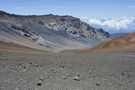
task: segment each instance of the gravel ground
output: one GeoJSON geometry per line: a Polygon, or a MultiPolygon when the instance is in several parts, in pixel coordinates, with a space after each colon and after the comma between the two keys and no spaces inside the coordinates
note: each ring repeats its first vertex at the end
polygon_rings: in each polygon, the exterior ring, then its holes
{"type": "Polygon", "coordinates": [[[70,54],[64,55],[60,54],[56,55],[38,54],[29,54],[5,52],[0,52],[0,90],[135,90],[135,54],[134,52],[112,53],[105,53],[85,54],[70,54]]]}

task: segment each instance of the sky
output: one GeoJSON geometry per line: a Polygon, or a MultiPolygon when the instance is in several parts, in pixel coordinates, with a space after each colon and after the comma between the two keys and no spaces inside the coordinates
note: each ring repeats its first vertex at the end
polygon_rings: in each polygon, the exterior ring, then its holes
{"type": "Polygon", "coordinates": [[[29,15],[34,14],[38,15],[49,14],[66,15],[71,15],[77,17],[81,17],[98,18],[102,18],[119,17],[126,16],[128,17],[135,16],[135,0],[1,0],[0,3],[0,10],[2,10],[11,13],[20,14],[29,15]]]}

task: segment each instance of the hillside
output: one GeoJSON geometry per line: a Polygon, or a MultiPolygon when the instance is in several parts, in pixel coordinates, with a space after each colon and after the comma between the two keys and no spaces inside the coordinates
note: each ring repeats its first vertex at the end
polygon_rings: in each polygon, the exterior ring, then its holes
{"type": "Polygon", "coordinates": [[[9,42],[24,46],[31,48],[42,50],[55,51],[67,50],[72,49],[76,49],[89,48],[99,44],[100,43],[104,41],[109,40],[109,33],[105,32],[101,29],[96,29],[88,25],[87,23],[83,22],[78,18],[77,18],[70,16],[61,16],[49,14],[50,15],[42,15],[38,16],[34,15],[28,16],[19,15],[11,14],[5,13],[7,12],[0,11],[0,41],[9,42]]]}
{"type": "Polygon", "coordinates": [[[97,52],[111,52],[116,51],[114,52],[118,51],[122,52],[120,51],[134,51],[135,49],[135,32],[134,32],[132,33],[131,33],[120,38],[111,40],[106,42],[104,42],[99,45],[89,49],[82,50],[78,50],[68,51],[71,52],[77,52],[82,53],[97,52]]]}

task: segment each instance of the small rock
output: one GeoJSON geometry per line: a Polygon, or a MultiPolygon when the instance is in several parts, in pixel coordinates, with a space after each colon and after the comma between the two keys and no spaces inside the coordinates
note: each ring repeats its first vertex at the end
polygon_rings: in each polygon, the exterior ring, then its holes
{"type": "Polygon", "coordinates": [[[42,86],[42,83],[37,83],[37,86],[42,86]]]}
{"type": "Polygon", "coordinates": [[[73,80],[78,81],[80,81],[80,75],[78,73],[73,79],[73,80]]]}
{"type": "Polygon", "coordinates": [[[41,66],[37,64],[33,65],[36,67],[40,67],[41,66]]]}
{"type": "Polygon", "coordinates": [[[44,81],[44,77],[42,75],[39,79],[40,81],[44,81]]]}
{"type": "Polygon", "coordinates": [[[96,83],[96,86],[100,86],[100,83],[96,83]]]}
{"type": "Polygon", "coordinates": [[[62,65],[58,67],[65,69],[64,68],[66,67],[62,65]]]}

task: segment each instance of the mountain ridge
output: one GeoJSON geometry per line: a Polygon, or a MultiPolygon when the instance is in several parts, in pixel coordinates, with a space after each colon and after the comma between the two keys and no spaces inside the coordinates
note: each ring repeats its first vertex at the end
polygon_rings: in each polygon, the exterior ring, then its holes
{"type": "Polygon", "coordinates": [[[3,41],[13,42],[14,43],[23,45],[28,47],[32,47],[40,49],[54,50],[59,51],[67,49],[74,49],[87,48],[92,47],[106,40],[109,40],[109,33],[105,32],[101,29],[96,29],[87,24],[88,23],[83,22],[78,18],[77,18],[70,16],[61,16],[49,14],[47,15],[30,15],[28,16],[11,14],[5,13],[7,12],[0,11],[0,34],[4,33],[2,34],[0,40],[3,41]],[[8,36],[6,37],[4,35],[4,34],[8,36]],[[11,38],[6,38],[8,37],[10,37],[11,38]],[[14,39],[14,40],[12,39],[13,37],[14,39]]]}

